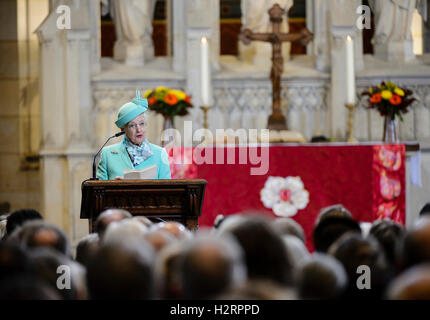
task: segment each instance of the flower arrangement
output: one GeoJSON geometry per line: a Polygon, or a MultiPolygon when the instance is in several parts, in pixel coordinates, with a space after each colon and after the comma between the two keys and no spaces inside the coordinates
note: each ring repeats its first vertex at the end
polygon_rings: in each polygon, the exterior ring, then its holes
{"type": "Polygon", "coordinates": [[[402,122],[403,119],[402,114],[408,113],[408,108],[416,99],[410,96],[413,94],[412,91],[407,89],[398,87],[397,85],[392,82],[388,81],[387,83],[383,82],[378,86],[374,87],[370,87],[368,91],[362,93],[362,96],[369,96],[369,104],[368,108],[373,108],[377,109],[382,116],[386,116],[392,119],[395,119],[395,115],[399,117],[402,122]]]}
{"type": "Polygon", "coordinates": [[[148,105],[149,109],[161,114],[165,117],[170,117],[172,120],[175,115],[183,116],[188,114],[188,108],[193,107],[190,96],[184,92],[180,90],[176,90],[167,88],[162,86],[159,86],[153,90],[148,88],[144,94],[144,98],[148,98],[148,105]]]}

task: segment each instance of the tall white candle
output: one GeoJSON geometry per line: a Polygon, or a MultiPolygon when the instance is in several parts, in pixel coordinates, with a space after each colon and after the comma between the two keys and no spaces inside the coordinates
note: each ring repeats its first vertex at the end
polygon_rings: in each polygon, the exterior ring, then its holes
{"type": "Polygon", "coordinates": [[[210,72],[209,53],[209,49],[208,42],[206,37],[202,37],[201,40],[201,80],[200,78],[201,84],[201,104],[204,106],[210,106],[210,72]]]}
{"type": "Polygon", "coordinates": [[[354,57],[354,50],[353,41],[351,37],[352,36],[347,36],[346,45],[346,82],[347,92],[346,103],[349,104],[355,104],[356,98],[356,91],[355,80],[354,57]]]}

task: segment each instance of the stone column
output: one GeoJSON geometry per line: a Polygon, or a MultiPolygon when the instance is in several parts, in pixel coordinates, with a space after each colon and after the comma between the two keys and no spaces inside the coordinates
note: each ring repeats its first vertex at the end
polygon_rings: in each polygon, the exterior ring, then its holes
{"type": "Polygon", "coordinates": [[[56,24],[58,16],[54,8],[37,30],[41,47],[41,92],[42,136],[41,163],[42,209],[45,214],[46,220],[59,226],[67,233],[71,240],[75,242],[88,232],[87,222],[79,219],[80,187],[79,182],[89,177],[91,172],[91,161],[94,150],[92,149],[94,120],[91,113],[92,102],[91,93],[91,35],[88,15],[90,2],[84,0],[78,1],[61,1],[71,8],[71,30],[58,30],[56,24]]]}
{"type": "Polygon", "coordinates": [[[331,74],[330,107],[330,120],[331,136],[342,141],[346,138],[347,110],[345,106],[346,98],[346,48],[345,44],[346,38],[349,34],[353,38],[355,51],[355,68],[356,72],[363,67],[363,62],[361,30],[357,31],[355,23],[357,18],[356,11],[360,1],[330,0],[330,13],[329,17],[330,21],[331,45],[331,74]]]}

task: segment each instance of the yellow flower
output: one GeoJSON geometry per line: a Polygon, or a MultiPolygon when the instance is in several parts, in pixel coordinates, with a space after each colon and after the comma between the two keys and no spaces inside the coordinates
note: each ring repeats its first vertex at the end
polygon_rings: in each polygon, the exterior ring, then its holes
{"type": "Polygon", "coordinates": [[[163,91],[167,91],[168,89],[166,87],[162,86],[158,86],[155,90],[156,93],[163,92],[163,91]]]}
{"type": "Polygon", "coordinates": [[[373,88],[371,87],[370,86],[369,91],[372,95],[373,93],[373,88]]]}
{"type": "Polygon", "coordinates": [[[389,90],[385,90],[381,92],[381,95],[383,99],[387,100],[391,99],[392,95],[392,92],[388,91],[389,90]]]}
{"type": "Polygon", "coordinates": [[[397,87],[394,91],[396,94],[402,97],[405,95],[404,91],[402,89],[398,88],[397,87]]]}
{"type": "Polygon", "coordinates": [[[145,98],[149,98],[148,97],[152,92],[151,88],[150,90],[149,88],[148,90],[146,90],[143,97],[145,98]]]}
{"type": "Polygon", "coordinates": [[[186,94],[182,91],[178,90],[171,90],[170,92],[174,94],[177,98],[179,100],[184,100],[186,98],[186,94]]]}

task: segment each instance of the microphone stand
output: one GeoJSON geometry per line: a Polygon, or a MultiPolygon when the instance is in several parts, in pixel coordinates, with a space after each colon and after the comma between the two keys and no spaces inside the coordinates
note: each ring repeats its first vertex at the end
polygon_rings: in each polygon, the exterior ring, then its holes
{"type": "Polygon", "coordinates": [[[98,178],[96,178],[96,159],[97,157],[100,153],[106,144],[113,138],[118,137],[126,133],[122,131],[121,131],[110,137],[107,140],[100,149],[94,157],[93,159],[92,170],[92,178],[88,179],[91,180],[98,180],[98,178]]]}

